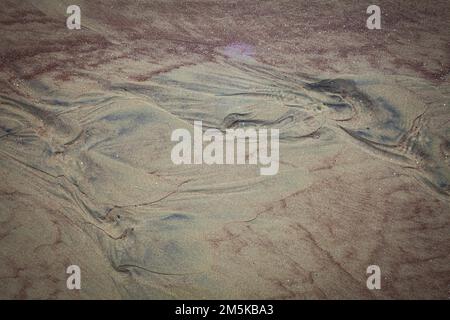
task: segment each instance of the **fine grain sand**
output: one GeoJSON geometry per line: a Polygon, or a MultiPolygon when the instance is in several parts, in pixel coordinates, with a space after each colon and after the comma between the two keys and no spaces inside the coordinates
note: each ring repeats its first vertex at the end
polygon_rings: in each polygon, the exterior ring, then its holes
{"type": "Polygon", "coordinates": [[[82,30],[68,30],[65,25],[66,9],[72,0],[0,1],[0,298],[19,299],[224,298],[229,299],[336,299],[340,298],[447,299],[450,294],[450,9],[449,1],[377,1],[382,10],[382,30],[368,30],[365,25],[367,5],[358,1],[77,1],[82,13],[82,30]],[[171,131],[180,128],[191,130],[194,120],[201,120],[206,128],[276,128],[280,130],[280,169],[276,176],[261,176],[256,165],[174,165],[171,160],[171,131]],[[82,290],[66,289],[66,268],[74,263],[82,269],[82,290]],[[367,266],[379,265],[382,273],[382,290],[367,290],[367,266]]]}

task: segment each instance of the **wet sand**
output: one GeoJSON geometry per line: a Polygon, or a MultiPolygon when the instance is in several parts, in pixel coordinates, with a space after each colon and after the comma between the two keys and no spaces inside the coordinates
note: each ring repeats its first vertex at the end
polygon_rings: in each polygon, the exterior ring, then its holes
{"type": "Polygon", "coordinates": [[[0,83],[0,260],[1,298],[12,299],[222,299],[414,299],[448,299],[450,286],[450,27],[449,1],[381,1],[382,30],[366,29],[366,5],[358,2],[246,1],[160,1],[80,1],[82,30],[68,30],[65,25],[67,1],[4,1],[0,5],[0,83]],[[280,130],[280,167],[277,176],[261,176],[255,165],[174,165],[171,160],[171,131],[181,128],[191,129],[195,120],[202,120],[205,128],[272,128],[280,130]],[[66,289],[66,267],[75,264],[82,269],[81,291],[66,289]],[[379,265],[382,273],[381,290],[367,290],[367,266],[379,265]]]}

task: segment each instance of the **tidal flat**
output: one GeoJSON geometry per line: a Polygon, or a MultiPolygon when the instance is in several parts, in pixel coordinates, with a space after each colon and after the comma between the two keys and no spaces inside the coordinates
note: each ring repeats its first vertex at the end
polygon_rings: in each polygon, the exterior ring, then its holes
{"type": "Polygon", "coordinates": [[[213,1],[76,1],[81,10],[81,30],[68,30],[66,8],[74,3],[63,0],[1,0],[0,7],[0,295],[1,299],[448,299],[450,287],[450,9],[449,1],[378,1],[382,17],[380,31],[366,28],[366,5],[358,1],[213,1]],[[276,175],[261,175],[258,165],[173,164],[171,133],[180,128],[193,133],[193,121],[202,121],[204,130],[255,129],[279,129],[279,161],[276,175]],[[81,268],[81,290],[68,290],[66,269],[73,264],[81,268]],[[374,264],[381,269],[381,289],[368,290],[366,269],[374,264]]]}

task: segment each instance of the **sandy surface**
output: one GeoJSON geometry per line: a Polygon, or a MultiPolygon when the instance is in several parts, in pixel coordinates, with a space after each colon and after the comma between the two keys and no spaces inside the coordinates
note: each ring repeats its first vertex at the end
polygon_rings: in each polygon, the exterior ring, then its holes
{"type": "Polygon", "coordinates": [[[176,298],[273,298],[277,299],[398,298],[448,299],[450,292],[450,5],[448,1],[380,1],[383,30],[368,30],[365,26],[367,4],[359,1],[202,1],[76,1],[82,12],[82,30],[68,30],[65,25],[66,9],[74,1],[1,1],[0,6],[0,229],[0,297],[9,299],[176,298]],[[280,129],[280,169],[276,176],[262,176],[254,165],[174,165],[170,159],[172,130],[179,128],[192,130],[193,120],[202,120],[205,126],[222,130],[235,127],[274,128],[280,129]],[[66,289],[66,268],[74,263],[82,269],[82,290],[66,289]],[[378,264],[382,273],[382,290],[366,289],[366,267],[378,264]]]}

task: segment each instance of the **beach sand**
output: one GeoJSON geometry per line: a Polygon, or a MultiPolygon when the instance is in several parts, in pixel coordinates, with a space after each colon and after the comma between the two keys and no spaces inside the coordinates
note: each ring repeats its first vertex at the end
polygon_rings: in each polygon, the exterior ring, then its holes
{"type": "Polygon", "coordinates": [[[0,6],[0,180],[0,299],[447,299],[450,295],[450,9],[449,1],[378,1],[382,14],[382,30],[366,29],[366,4],[356,1],[174,1],[76,1],[81,9],[81,31],[66,28],[66,9],[73,1],[1,1],[0,6]],[[201,120],[206,128],[264,128],[280,130],[279,173],[263,177],[256,165],[174,165],[171,160],[171,133],[180,127],[192,131],[194,121],[201,120]],[[81,290],[68,290],[66,268],[77,264],[81,270],[81,290]],[[380,266],[381,290],[369,290],[366,285],[369,265],[380,266]]]}

